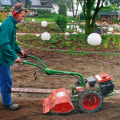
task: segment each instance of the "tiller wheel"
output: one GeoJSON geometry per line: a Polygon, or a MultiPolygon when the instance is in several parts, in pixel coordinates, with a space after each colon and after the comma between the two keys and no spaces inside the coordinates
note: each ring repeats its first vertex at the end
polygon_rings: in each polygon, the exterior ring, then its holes
{"type": "Polygon", "coordinates": [[[102,106],[102,100],[103,102],[102,97],[99,92],[94,91],[96,90],[92,91],[94,90],[88,90],[90,91],[83,92],[79,99],[79,104],[80,110],[86,113],[89,113],[98,111],[102,106]]]}

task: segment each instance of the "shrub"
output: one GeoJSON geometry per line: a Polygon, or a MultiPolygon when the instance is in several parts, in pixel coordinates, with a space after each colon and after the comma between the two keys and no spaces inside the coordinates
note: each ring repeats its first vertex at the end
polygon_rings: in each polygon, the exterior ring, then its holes
{"type": "Polygon", "coordinates": [[[67,18],[65,16],[59,15],[58,15],[56,20],[55,21],[58,26],[63,30],[66,28],[67,24],[67,18]]]}
{"type": "Polygon", "coordinates": [[[41,17],[48,18],[49,17],[51,12],[50,11],[50,10],[45,9],[47,10],[42,9],[38,9],[37,11],[38,13],[38,17],[43,18],[41,17]]]}
{"type": "Polygon", "coordinates": [[[118,18],[114,18],[113,21],[113,23],[119,23],[119,22],[118,18]]]}
{"type": "Polygon", "coordinates": [[[6,8],[7,12],[10,12],[11,8],[11,6],[5,5],[5,10],[6,8]]]}
{"type": "Polygon", "coordinates": [[[80,20],[85,20],[84,13],[82,11],[80,14],[80,20]]]}

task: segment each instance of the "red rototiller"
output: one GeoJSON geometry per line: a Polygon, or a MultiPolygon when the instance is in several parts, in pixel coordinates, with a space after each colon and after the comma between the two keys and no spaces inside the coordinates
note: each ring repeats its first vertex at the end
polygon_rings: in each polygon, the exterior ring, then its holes
{"type": "Polygon", "coordinates": [[[27,55],[27,57],[37,59],[43,67],[40,66],[40,65],[26,61],[22,61],[22,63],[23,63],[35,66],[39,68],[41,70],[47,75],[67,75],[76,76],[74,77],[78,80],[77,81],[73,86],[70,94],[66,89],[63,88],[57,89],[53,91],[52,92],[48,98],[43,99],[43,112],[44,114],[48,113],[59,114],[64,114],[69,113],[75,109],[73,103],[76,103],[79,108],[79,110],[85,113],[88,113],[95,112],[102,108],[103,100],[106,97],[116,94],[114,90],[113,92],[114,85],[111,78],[107,73],[103,73],[95,75],[96,76],[91,76],[85,79],[83,79],[83,77],[80,73],[64,71],[54,70],[50,69],[37,57],[31,55],[27,55]]]}

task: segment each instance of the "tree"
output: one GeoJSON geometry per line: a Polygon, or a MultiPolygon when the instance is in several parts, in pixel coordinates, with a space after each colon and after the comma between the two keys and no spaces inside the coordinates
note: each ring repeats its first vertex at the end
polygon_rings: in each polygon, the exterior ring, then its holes
{"type": "Polygon", "coordinates": [[[66,5],[64,3],[60,3],[59,6],[59,10],[58,11],[59,15],[63,15],[66,16],[67,14],[66,9],[66,5]]]}
{"type": "Polygon", "coordinates": [[[120,4],[120,0],[79,0],[80,5],[81,4],[85,19],[86,23],[85,24],[85,34],[87,35],[95,31],[96,26],[96,22],[98,15],[99,11],[103,8],[107,6],[109,3],[109,5],[111,4],[115,4],[113,5],[119,6],[120,4]]]}
{"type": "Polygon", "coordinates": [[[74,19],[76,17],[78,12],[79,0],[70,0],[70,6],[68,8],[72,11],[74,19]],[[76,11],[75,9],[76,7],[76,11]]]}
{"type": "Polygon", "coordinates": [[[78,11],[79,1],[80,0],[52,0],[52,4],[55,5],[59,6],[60,3],[64,3],[66,6],[66,10],[68,10],[72,11],[74,19],[76,16],[78,11]],[[75,9],[76,6],[76,11],[75,9]]]}
{"type": "MultiPolygon", "coordinates": [[[[32,1],[30,0],[25,0],[25,6],[24,4],[25,8],[30,9],[32,1]]],[[[16,0],[17,3],[22,3],[22,0],[16,0]]]]}
{"type": "Polygon", "coordinates": [[[120,0],[107,0],[106,3],[107,4],[111,3],[109,4],[111,5],[116,5],[114,6],[119,7],[120,5],[120,0]]]}
{"type": "Polygon", "coordinates": [[[60,9],[62,9],[58,6],[60,6],[61,2],[62,3],[66,6],[66,15],[67,13],[67,9],[71,7],[70,0],[51,0],[53,5],[55,5],[59,7],[59,10],[60,9]]]}
{"type": "Polygon", "coordinates": [[[31,6],[31,0],[26,0],[25,3],[25,8],[29,9],[31,6]]]}
{"type": "Polygon", "coordinates": [[[64,4],[69,6],[70,0],[51,0],[52,4],[55,5],[59,6],[60,3],[64,3],[64,4]]]}

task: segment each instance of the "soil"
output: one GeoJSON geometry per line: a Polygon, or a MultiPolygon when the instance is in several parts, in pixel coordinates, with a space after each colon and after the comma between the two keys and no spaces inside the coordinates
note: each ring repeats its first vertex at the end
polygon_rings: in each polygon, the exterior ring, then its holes
{"type": "MultiPolygon", "coordinates": [[[[104,99],[103,106],[101,110],[97,112],[88,114],[82,113],[80,113],[78,109],[73,113],[65,115],[60,115],[42,114],[42,102],[43,98],[44,98],[50,95],[49,94],[29,93],[12,93],[13,103],[19,103],[20,105],[20,109],[16,111],[10,111],[5,109],[2,105],[2,101],[0,98],[0,120],[54,120],[86,120],[119,120],[120,118],[120,95],[118,94],[104,99]]],[[[111,76],[113,81],[115,85],[115,90],[119,90],[120,85],[119,80],[120,76],[119,72],[120,68],[120,56],[109,56],[97,55],[93,54],[85,55],[83,57],[75,55],[68,55],[64,53],[57,52],[51,51],[44,51],[32,48],[22,47],[27,53],[35,56],[38,57],[50,68],[57,70],[76,72],[77,72],[83,75],[84,79],[90,76],[93,76],[100,73],[107,73],[111,76]]],[[[30,88],[51,89],[55,89],[62,88],[62,87],[68,90],[72,89],[71,88],[77,80],[73,78],[54,77],[47,75],[43,77],[44,76],[38,76],[36,81],[34,76],[34,72],[38,71],[38,68],[30,65],[24,64],[19,64],[15,63],[14,66],[11,67],[13,80],[13,87],[24,88],[30,88]]],[[[42,74],[39,72],[37,72],[37,75],[42,74]]],[[[27,60],[31,60],[28,57],[27,60]]]]}

